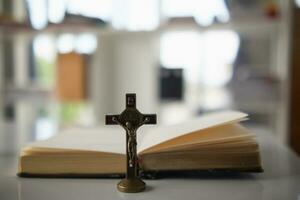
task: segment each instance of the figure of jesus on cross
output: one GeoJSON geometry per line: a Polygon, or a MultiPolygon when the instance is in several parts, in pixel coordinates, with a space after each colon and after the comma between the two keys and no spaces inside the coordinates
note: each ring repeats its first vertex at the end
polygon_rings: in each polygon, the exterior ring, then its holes
{"type": "Polygon", "coordinates": [[[122,181],[118,183],[118,190],[122,192],[139,192],[145,190],[145,184],[138,176],[138,161],[137,152],[136,145],[137,147],[136,136],[136,132],[139,127],[145,124],[156,124],[156,114],[143,114],[138,111],[136,107],[136,94],[126,94],[126,109],[119,115],[106,115],[106,125],[119,125],[123,127],[126,131],[126,161],[127,165],[126,176],[122,181]]]}

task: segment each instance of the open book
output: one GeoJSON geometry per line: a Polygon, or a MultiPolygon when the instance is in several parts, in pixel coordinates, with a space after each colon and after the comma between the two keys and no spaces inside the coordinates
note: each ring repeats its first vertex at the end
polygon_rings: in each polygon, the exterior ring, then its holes
{"type": "MultiPolygon", "coordinates": [[[[253,172],[261,172],[262,170],[258,146],[254,134],[238,123],[247,119],[247,114],[235,111],[227,111],[218,113],[205,115],[187,122],[171,126],[151,127],[147,128],[143,127],[138,130],[138,146],[139,168],[145,172],[205,170],[227,170],[253,172]]],[[[125,173],[126,163],[126,158],[125,131],[120,127],[107,127],[95,129],[71,129],[63,132],[50,139],[33,143],[22,149],[19,162],[19,176],[38,176],[45,177],[49,176],[72,177],[88,177],[106,175],[113,175],[125,173]]]]}

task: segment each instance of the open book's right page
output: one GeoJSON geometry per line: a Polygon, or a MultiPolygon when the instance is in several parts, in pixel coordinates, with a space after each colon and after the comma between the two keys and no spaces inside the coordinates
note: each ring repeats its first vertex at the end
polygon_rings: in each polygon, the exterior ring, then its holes
{"type": "Polygon", "coordinates": [[[161,126],[157,128],[154,128],[148,131],[142,140],[138,150],[140,152],[144,151],[154,146],[190,133],[197,132],[207,129],[231,123],[235,123],[247,119],[248,115],[244,113],[236,111],[224,111],[222,112],[214,113],[205,115],[191,120],[184,123],[178,124],[171,126],[161,126]]]}

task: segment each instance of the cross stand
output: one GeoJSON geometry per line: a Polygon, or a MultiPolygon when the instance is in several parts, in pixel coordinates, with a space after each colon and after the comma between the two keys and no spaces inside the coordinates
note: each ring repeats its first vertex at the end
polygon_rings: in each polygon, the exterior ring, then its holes
{"type": "Polygon", "coordinates": [[[126,162],[127,164],[126,177],[118,183],[117,187],[119,191],[129,193],[134,193],[143,191],[145,188],[145,184],[138,176],[138,161],[137,152],[136,145],[137,147],[136,136],[136,132],[139,127],[145,124],[156,124],[156,114],[143,114],[138,111],[136,107],[136,94],[126,94],[126,109],[119,115],[106,115],[106,125],[119,125],[123,127],[126,131],[126,162]]]}

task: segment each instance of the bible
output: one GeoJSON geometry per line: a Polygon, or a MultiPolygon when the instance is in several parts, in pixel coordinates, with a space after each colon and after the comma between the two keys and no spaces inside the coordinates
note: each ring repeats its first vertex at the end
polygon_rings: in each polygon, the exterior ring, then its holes
{"type": "MultiPolygon", "coordinates": [[[[255,134],[240,124],[240,122],[248,119],[248,115],[244,113],[236,111],[222,111],[222,112],[207,114],[193,119],[187,122],[173,125],[147,128],[148,127],[142,127],[138,136],[138,164],[140,169],[144,174],[162,172],[186,172],[214,170],[244,172],[262,172],[262,170],[259,148],[255,134]]],[[[18,175],[22,177],[112,177],[124,175],[126,168],[126,153],[124,135],[123,130],[119,127],[104,127],[100,128],[71,128],[62,132],[47,140],[34,142],[22,148],[19,159],[18,175]]]]}

